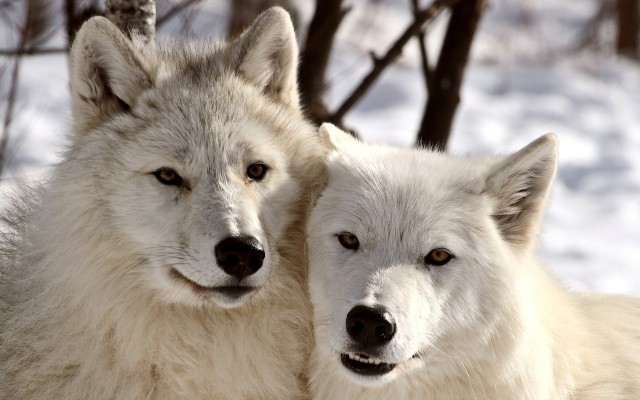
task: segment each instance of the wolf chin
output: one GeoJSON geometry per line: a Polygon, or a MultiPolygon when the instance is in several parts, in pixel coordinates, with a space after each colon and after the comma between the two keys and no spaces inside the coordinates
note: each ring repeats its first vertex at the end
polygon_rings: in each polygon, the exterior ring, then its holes
{"type": "Polygon", "coordinates": [[[314,316],[316,342],[310,367],[312,391],[315,399],[489,399],[568,400],[640,399],[640,299],[628,296],[569,293],[540,266],[532,255],[538,228],[556,168],[556,137],[545,135],[513,155],[480,159],[457,158],[427,150],[403,149],[360,143],[327,123],[320,128],[322,138],[334,149],[328,159],[329,181],[313,209],[308,225],[309,279],[314,316]]]}
{"type": "Polygon", "coordinates": [[[46,184],[15,195],[12,209],[2,214],[2,241],[0,253],[0,399],[284,399],[306,397],[305,367],[312,340],[311,309],[307,297],[304,246],[304,220],[320,172],[321,146],[315,130],[304,119],[299,108],[296,77],[297,47],[289,15],[276,7],[263,13],[245,33],[232,42],[182,42],[144,44],[140,37],[130,40],[105,18],[91,18],[78,33],[70,55],[73,127],[69,147],[46,184]]]}

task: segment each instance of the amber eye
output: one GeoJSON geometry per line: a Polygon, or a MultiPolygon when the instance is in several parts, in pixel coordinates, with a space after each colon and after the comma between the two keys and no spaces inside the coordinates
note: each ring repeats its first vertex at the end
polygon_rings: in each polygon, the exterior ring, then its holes
{"type": "Polygon", "coordinates": [[[355,250],[359,249],[359,243],[360,245],[358,238],[353,234],[348,232],[344,232],[337,235],[339,241],[342,246],[348,249],[355,250]]]}
{"type": "Polygon", "coordinates": [[[263,180],[266,175],[269,168],[267,165],[261,162],[257,162],[251,164],[247,167],[246,176],[250,179],[254,181],[259,181],[263,180]]]}
{"type": "Polygon", "coordinates": [[[183,186],[184,182],[183,178],[174,170],[170,168],[166,167],[162,167],[152,173],[158,180],[160,182],[165,185],[178,186],[183,186]]]}
{"type": "Polygon", "coordinates": [[[446,249],[442,248],[438,248],[430,251],[428,255],[424,257],[424,262],[427,267],[432,266],[441,266],[447,264],[454,256],[446,249]]]}

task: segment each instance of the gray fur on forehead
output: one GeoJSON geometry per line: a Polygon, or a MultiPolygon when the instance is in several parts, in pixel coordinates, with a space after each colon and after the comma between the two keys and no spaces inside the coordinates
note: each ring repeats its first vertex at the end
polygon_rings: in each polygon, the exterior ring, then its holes
{"type": "Polygon", "coordinates": [[[156,84],[160,84],[164,81],[171,80],[178,80],[182,83],[200,83],[214,80],[222,74],[233,72],[230,47],[227,42],[219,41],[175,39],[145,44],[134,38],[133,42],[152,75],[156,84]]]}

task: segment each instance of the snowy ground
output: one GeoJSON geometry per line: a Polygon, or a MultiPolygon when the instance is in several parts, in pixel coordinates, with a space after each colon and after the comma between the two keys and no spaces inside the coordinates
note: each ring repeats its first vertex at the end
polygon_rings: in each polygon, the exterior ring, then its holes
{"type": "MultiPolygon", "coordinates": [[[[494,0],[487,11],[476,40],[449,149],[456,154],[476,154],[515,151],[544,132],[556,132],[560,141],[560,166],[538,251],[544,262],[572,288],[640,294],[640,64],[618,59],[605,51],[574,51],[585,21],[595,10],[597,0],[538,1],[494,0]]],[[[21,88],[11,144],[12,162],[3,185],[10,185],[14,177],[41,176],[63,145],[62,135],[68,123],[68,84],[65,59],[61,56],[39,56],[26,59],[21,70],[21,88]]],[[[397,65],[385,72],[382,78],[346,120],[347,125],[354,128],[367,140],[382,140],[405,146],[413,144],[425,97],[415,45],[410,45],[397,65]]],[[[364,2],[352,1],[354,8],[342,27],[329,74],[332,86],[328,94],[329,103],[336,106],[369,67],[366,52],[374,48],[381,52],[409,21],[408,1],[386,0],[364,9],[364,2]]],[[[430,49],[435,49],[442,31],[437,24],[430,30],[430,49]]],[[[208,10],[220,22],[224,7],[215,6],[208,10]]],[[[305,4],[302,14],[308,17],[313,5],[305,4]]]]}

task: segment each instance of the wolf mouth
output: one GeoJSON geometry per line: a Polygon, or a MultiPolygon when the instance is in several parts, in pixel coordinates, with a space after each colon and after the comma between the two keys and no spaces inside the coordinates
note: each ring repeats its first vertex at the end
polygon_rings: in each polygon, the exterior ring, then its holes
{"type": "Polygon", "coordinates": [[[216,286],[210,287],[201,285],[191,280],[175,269],[171,269],[170,274],[173,278],[190,286],[195,291],[199,293],[217,293],[231,299],[239,299],[248,294],[256,290],[257,288],[253,286],[216,286]]]}
{"type": "Polygon", "coordinates": [[[372,376],[379,375],[383,375],[393,370],[398,364],[386,363],[379,359],[366,355],[358,353],[350,353],[341,353],[341,361],[344,366],[350,370],[361,375],[372,376]]]}
{"type": "Polygon", "coordinates": [[[252,292],[257,289],[255,287],[245,286],[222,286],[218,287],[215,287],[208,289],[217,292],[226,296],[227,297],[235,299],[243,297],[243,296],[252,292]]]}

